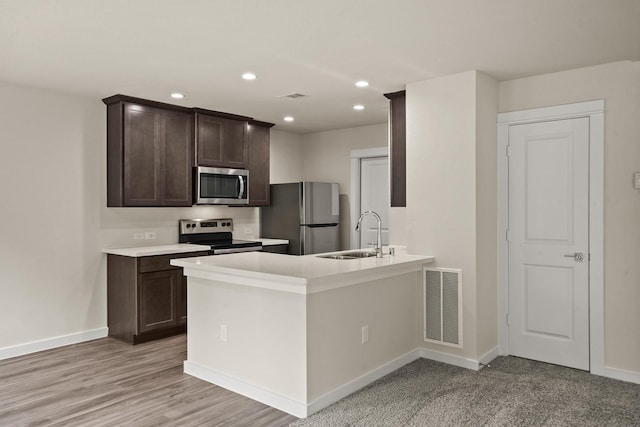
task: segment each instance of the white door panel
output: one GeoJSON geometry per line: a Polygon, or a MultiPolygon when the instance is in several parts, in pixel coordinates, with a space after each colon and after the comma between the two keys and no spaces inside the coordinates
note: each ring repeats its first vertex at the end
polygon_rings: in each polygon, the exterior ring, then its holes
{"type": "Polygon", "coordinates": [[[509,352],[513,355],[589,370],[588,247],[589,118],[574,119],[510,126],[509,133],[509,352]],[[566,255],[584,253],[583,263],[566,255]]]}
{"type": "MultiPolygon", "coordinates": [[[[389,223],[389,172],[388,157],[377,157],[375,158],[365,158],[361,159],[361,176],[360,180],[361,186],[361,192],[360,213],[370,210],[379,214],[382,220],[382,241],[383,245],[388,245],[389,223]]],[[[369,215],[363,219],[360,235],[360,248],[368,248],[370,243],[376,243],[377,239],[377,221],[373,216],[369,215]]]]}

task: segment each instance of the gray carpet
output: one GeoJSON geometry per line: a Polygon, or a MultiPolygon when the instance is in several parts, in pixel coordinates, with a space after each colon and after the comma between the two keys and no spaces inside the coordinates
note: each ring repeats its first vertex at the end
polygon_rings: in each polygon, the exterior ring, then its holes
{"type": "Polygon", "coordinates": [[[490,365],[477,372],[429,360],[421,359],[407,365],[306,419],[295,422],[291,426],[367,426],[532,426],[640,426],[640,385],[600,377],[581,371],[513,357],[497,357],[490,365]]]}

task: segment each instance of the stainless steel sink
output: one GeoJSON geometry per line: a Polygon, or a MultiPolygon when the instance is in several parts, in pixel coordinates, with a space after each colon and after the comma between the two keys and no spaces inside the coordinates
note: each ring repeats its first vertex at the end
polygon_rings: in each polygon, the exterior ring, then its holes
{"type": "Polygon", "coordinates": [[[351,252],[340,254],[321,255],[316,257],[330,259],[351,260],[370,257],[374,257],[376,255],[375,252],[367,251],[354,251],[356,252],[351,252]]]}

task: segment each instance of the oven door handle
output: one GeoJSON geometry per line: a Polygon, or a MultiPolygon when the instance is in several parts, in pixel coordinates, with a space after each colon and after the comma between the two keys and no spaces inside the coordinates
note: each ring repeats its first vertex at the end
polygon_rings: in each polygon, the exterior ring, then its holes
{"type": "Polygon", "coordinates": [[[213,255],[216,255],[227,254],[245,252],[258,251],[262,251],[262,246],[255,246],[251,247],[239,248],[217,249],[213,249],[213,255]]]}

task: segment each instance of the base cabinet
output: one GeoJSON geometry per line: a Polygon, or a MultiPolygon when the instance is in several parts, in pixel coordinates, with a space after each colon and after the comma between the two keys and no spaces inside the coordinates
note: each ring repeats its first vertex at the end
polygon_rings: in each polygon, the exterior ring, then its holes
{"type": "Polygon", "coordinates": [[[273,245],[263,246],[263,252],[274,253],[284,254],[288,254],[288,245],[286,244],[279,244],[277,245],[273,245]]]}
{"type": "Polygon", "coordinates": [[[109,336],[134,344],[186,332],[186,279],[181,268],[170,266],[170,259],[189,257],[206,256],[207,251],[182,254],[150,256],[138,258],[109,254],[107,262],[107,299],[109,336]]]}
{"type": "Polygon", "coordinates": [[[177,318],[177,299],[178,285],[182,276],[181,271],[171,270],[146,273],[139,274],[139,324],[141,333],[174,326],[178,325],[177,318]]]}

